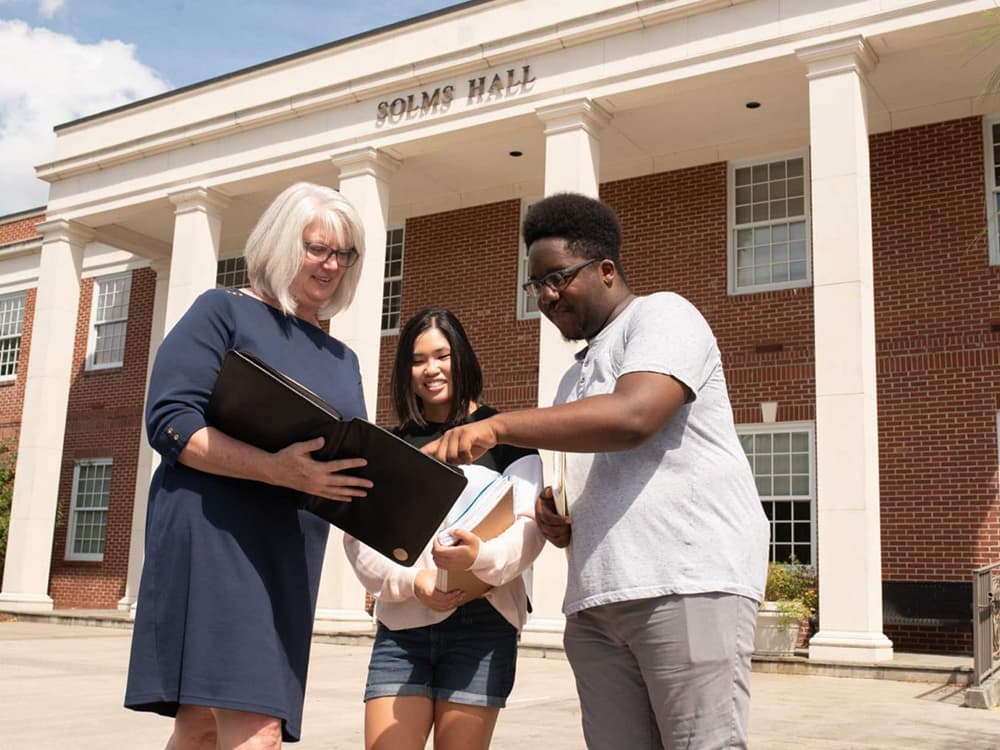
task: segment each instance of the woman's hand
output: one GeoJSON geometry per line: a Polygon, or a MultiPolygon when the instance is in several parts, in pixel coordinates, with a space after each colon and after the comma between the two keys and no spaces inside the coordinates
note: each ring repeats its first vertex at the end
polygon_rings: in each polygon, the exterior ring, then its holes
{"type": "Polygon", "coordinates": [[[571,525],[572,521],[570,515],[562,516],[556,510],[551,487],[545,487],[536,500],[535,507],[535,517],[536,523],[543,536],[556,547],[564,548],[569,545],[571,538],[571,525]]]}
{"type": "Polygon", "coordinates": [[[450,532],[456,542],[451,546],[442,545],[435,536],[432,551],[432,555],[435,563],[440,569],[462,571],[470,569],[478,557],[480,548],[481,540],[475,533],[462,529],[455,529],[450,532]]]}
{"type": "Polygon", "coordinates": [[[290,445],[274,454],[238,440],[213,427],[206,426],[192,434],[178,457],[179,462],[196,470],[228,477],[251,480],[289,488],[332,500],[346,502],[366,496],[368,488],[373,486],[370,480],[343,473],[348,470],[367,466],[367,461],[360,458],[320,461],[313,459],[311,453],[323,447],[325,441],[322,437],[290,445]]]}
{"type": "Polygon", "coordinates": [[[437,570],[424,568],[417,572],[414,581],[414,593],[419,602],[425,606],[435,611],[447,611],[456,608],[462,600],[463,594],[462,589],[454,589],[450,591],[441,591],[436,588],[437,570]]]}
{"type": "Polygon", "coordinates": [[[312,458],[311,453],[323,447],[325,440],[321,437],[311,440],[293,444],[272,455],[269,483],[287,487],[335,501],[349,502],[354,498],[366,497],[366,490],[374,485],[370,480],[342,473],[347,470],[367,466],[367,460],[360,458],[342,459],[327,461],[319,461],[312,458]]]}

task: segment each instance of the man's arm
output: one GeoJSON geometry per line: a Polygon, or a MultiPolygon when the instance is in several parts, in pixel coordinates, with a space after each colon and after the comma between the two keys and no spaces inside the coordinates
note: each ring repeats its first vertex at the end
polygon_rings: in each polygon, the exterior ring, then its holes
{"type": "Polygon", "coordinates": [[[687,388],[672,376],[649,372],[633,372],[621,377],[612,393],[584,398],[574,402],[551,407],[502,413],[488,419],[454,428],[422,449],[440,460],[455,464],[469,464],[498,443],[524,447],[575,452],[602,452],[624,450],[638,446],[656,434],[686,402],[687,388]]]}

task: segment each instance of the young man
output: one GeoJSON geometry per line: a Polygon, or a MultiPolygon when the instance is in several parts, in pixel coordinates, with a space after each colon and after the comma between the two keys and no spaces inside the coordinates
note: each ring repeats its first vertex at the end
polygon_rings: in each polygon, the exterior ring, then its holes
{"type": "Polygon", "coordinates": [[[747,746],[750,666],[757,606],[765,583],[769,531],[748,463],[736,434],[717,345],[707,322],[691,304],[672,292],[639,297],[631,292],[620,263],[621,229],[612,210],[599,201],[577,194],[557,194],[534,204],[523,223],[531,276],[524,289],[538,297],[538,307],[568,339],[588,342],[562,380],[554,407],[506,413],[450,431],[426,450],[449,462],[468,463],[498,442],[566,452],[571,518],[556,515],[548,488],[536,503],[536,519],[548,541],[568,549],[565,649],[576,679],[587,745],[590,750],[743,748],[747,746]]]}

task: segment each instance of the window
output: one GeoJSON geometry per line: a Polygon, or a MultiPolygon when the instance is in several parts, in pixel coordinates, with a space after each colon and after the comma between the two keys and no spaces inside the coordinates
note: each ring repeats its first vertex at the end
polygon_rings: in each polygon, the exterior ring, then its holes
{"type": "Polygon", "coordinates": [[[517,319],[531,319],[538,318],[540,314],[538,308],[537,299],[526,294],[521,286],[529,279],[528,264],[528,248],[525,244],[520,230],[525,214],[537,199],[522,201],[522,208],[518,231],[519,258],[517,292],[517,319]]]}
{"type": "Polygon", "coordinates": [[[90,340],[88,344],[87,369],[100,369],[122,366],[124,357],[130,291],[131,273],[95,278],[90,340]]]}
{"type": "Polygon", "coordinates": [[[18,367],[26,297],[25,293],[21,292],[0,297],[0,382],[14,380],[16,376],[18,367]]]}
{"type": "Polygon", "coordinates": [[[404,240],[404,228],[394,228],[388,230],[386,234],[386,249],[384,273],[381,329],[384,334],[392,334],[397,333],[400,326],[401,304],[401,292],[403,272],[404,240]]]}
{"type": "Polygon", "coordinates": [[[790,156],[769,161],[746,164],[731,164],[729,171],[729,287],[732,294],[805,286],[810,283],[811,269],[808,223],[808,178],[806,161],[803,156],[790,156]]]}
{"type": "Polygon", "coordinates": [[[241,256],[224,259],[217,261],[217,269],[216,284],[217,288],[246,288],[249,284],[246,268],[245,258],[241,256]]]}
{"type": "Polygon", "coordinates": [[[111,459],[91,459],[79,461],[75,464],[66,553],[66,559],[99,561],[103,559],[109,500],[112,463],[111,459]]]}
{"type": "Polygon", "coordinates": [[[1000,265],[1000,119],[986,120],[984,134],[985,150],[987,209],[987,227],[990,258],[990,263],[994,265],[1000,265]]]}
{"type": "Polygon", "coordinates": [[[768,425],[739,426],[740,441],[750,463],[762,504],[771,526],[770,561],[788,563],[793,557],[800,564],[814,564],[815,475],[813,425],[768,425]]]}

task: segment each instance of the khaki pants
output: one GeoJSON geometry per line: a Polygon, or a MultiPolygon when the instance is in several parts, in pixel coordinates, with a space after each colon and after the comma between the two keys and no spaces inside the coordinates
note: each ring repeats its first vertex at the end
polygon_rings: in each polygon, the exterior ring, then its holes
{"type": "Polygon", "coordinates": [[[739,595],[712,593],[696,595],[675,595],[616,603],[583,610],[568,617],[564,637],[565,652],[573,669],[581,705],[584,736],[589,750],[711,750],[748,747],[750,661],[753,648],[757,603],[739,595]]]}

